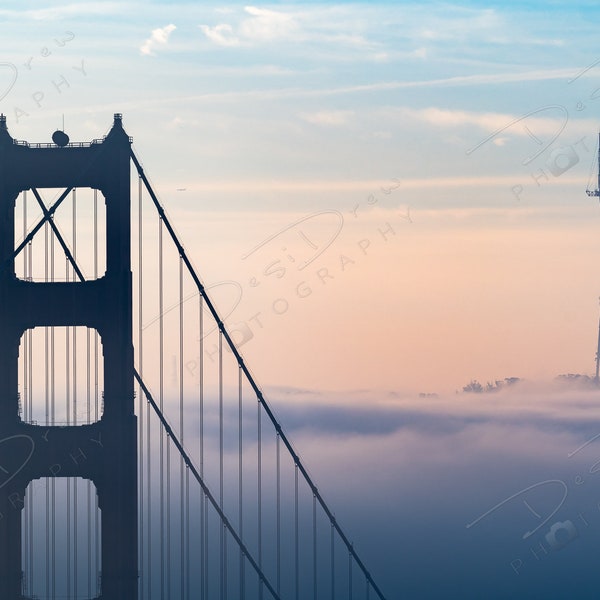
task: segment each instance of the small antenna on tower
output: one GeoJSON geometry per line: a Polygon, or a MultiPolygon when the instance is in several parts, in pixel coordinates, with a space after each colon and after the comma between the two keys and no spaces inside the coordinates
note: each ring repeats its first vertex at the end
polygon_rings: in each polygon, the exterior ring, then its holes
{"type": "Polygon", "coordinates": [[[586,189],[586,194],[591,197],[591,196],[595,196],[600,197],[600,133],[599,131],[598,138],[599,138],[598,145],[598,171],[597,186],[595,190],[586,189]]]}
{"type": "Polygon", "coordinates": [[[53,133],[52,138],[53,142],[59,147],[64,147],[68,145],[69,141],[69,137],[64,131],[64,112],[62,118],[62,130],[57,130],[53,133]]]}

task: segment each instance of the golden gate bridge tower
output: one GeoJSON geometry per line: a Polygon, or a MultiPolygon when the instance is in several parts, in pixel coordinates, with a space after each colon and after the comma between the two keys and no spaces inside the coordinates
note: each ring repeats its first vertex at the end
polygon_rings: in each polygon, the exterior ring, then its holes
{"type": "Polygon", "coordinates": [[[101,599],[106,600],[129,600],[137,598],[138,570],[137,430],[134,409],[134,384],[132,326],[132,283],[130,251],[130,139],[122,128],[121,115],[116,114],[111,131],[104,139],[84,144],[68,144],[67,135],[57,136],[56,144],[34,145],[15,141],[8,132],[5,115],[0,116],[0,440],[3,447],[0,463],[0,599],[11,600],[24,598],[22,580],[22,515],[28,483],[46,477],[78,477],[89,480],[95,485],[101,516],[101,599]],[[18,383],[18,359],[22,337],[33,327],[71,327],[84,326],[97,331],[101,339],[104,362],[103,412],[98,422],[81,425],[44,426],[24,421],[21,417],[18,383]],[[15,201],[22,191],[31,190],[40,202],[46,222],[53,226],[52,213],[41,201],[39,190],[46,188],[65,188],[62,199],[75,187],[102,191],[106,205],[106,273],[95,280],[40,282],[17,278],[15,267],[15,201]]]}

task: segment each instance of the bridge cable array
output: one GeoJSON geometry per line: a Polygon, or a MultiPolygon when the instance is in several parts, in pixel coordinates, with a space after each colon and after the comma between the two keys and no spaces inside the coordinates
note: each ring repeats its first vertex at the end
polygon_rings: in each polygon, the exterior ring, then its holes
{"type": "MultiPolygon", "coordinates": [[[[353,546],[341,528],[300,459],[275,416],[254,378],[245,363],[237,347],[234,343],[191,262],[188,257],[185,249],[180,241],[154,191],[138,159],[132,149],[131,157],[139,176],[151,198],[161,220],[169,234],[178,252],[180,259],[186,267],[211,315],[217,324],[219,331],[219,352],[222,352],[221,343],[223,338],[226,342],[229,350],[234,356],[240,371],[240,379],[242,372],[256,395],[259,405],[268,417],[276,432],[278,448],[280,439],[294,461],[295,479],[295,504],[298,504],[298,472],[300,472],[311,490],[315,507],[318,502],[328,518],[332,531],[337,533],[349,554],[349,578],[350,598],[352,587],[352,559],[356,563],[369,585],[380,599],[384,600],[384,596],[356,552],[353,546]]],[[[298,541],[298,511],[295,510],[295,544],[297,549],[298,541]]],[[[298,550],[295,554],[295,579],[299,580],[298,550]]],[[[259,445],[260,449],[260,433],[261,413],[259,409],[258,417],[259,445]]],[[[259,486],[259,521],[262,515],[260,508],[261,495],[259,486]]],[[[260,478],[260,459],[262,455],[259,449],[258,473],[260,478]]],[[[263,546],[259,542],[259,554],[263,546]]],[[[296,597],[298,597],[298,586],[296,586],[296,597]]],[[[259,522],[259,535],[262,529],[259,522]]],[[[316,562],[316,550],[313,558],[316,562]]],[[[277,579],[280,584],[280,572],[277,579]]],[[[313,583],[316,589],[316,577],[313,583]]],[[[330,545],[333,551],[334,545],[330,545]]]]}
{"type": "MultiPolygon", "coordinates": [[[[372,590],[379,599],[384,597],[323,498],[249,370],[162,207],[133,150],[130,155],[138,173],[137,315],[135,379],[140,391],[138,407],[140,598],[196,598],[198,588],[201,599],[239,597],[300,598],[318,598],[355,597],[357,572],[364,581],[367,599],[372,590]],[[157,271],[147,276],[144,241],[146,221],[142,206],[145,189],[158,215],[158,228],[151,236],[156,240],[157,271]],[[178,360],[174,357],[172,373],[176,395],[165,380],[165,328],[176,341],[178,360]],[[155,306],[159,317],[146,321],[147,282],[159,284],[155,306]],[[177,254],[178,269],[165,268],[164,231],[168,234],[177,254]],[[186,375],[193,371],[199,413],[191,419],[186,375]],[[153,336],[159,341],[158,365],[144,350],[144,338],[153,336]],[[185,334],[190,328],[197,332],[197,361],[185,359],[191,353],[185,334]],[[244,384],[248,385],[257,401],[254,416],[248,413],[244,384]],[[244,501],[249,494],[257,500],[253,520],[244,501]],[[230,356],[235,366],[235,384],[225,385],[225,372],[233,372],[230,356]],[[291,477],[283,470],[285,448],[293,469],[291,477]],[[204,364],[205,355],[217,363],[214,376],[204,364]],[[348,559],[345,581],[339,579],[344,555],[348,559]],[[214,556],[219,556],[218,577],[212,582],[214,556]],[[172,529],[172,513],[179,512],[180,528],[172,529]],[[165,289],[175,295],[173,306],[165,302],[165,289]],[[153,394],[146,378],[154,378],[159,394],[153,394]],[[266,436],[263,415],[273,429],[273,437],[266,436]],[[216,333],[215,351],[210,354],[207,343],[216,333]],[[202,492],[197,498],[189,480],[194,479],[202,492]],[[213,439],[219,460],[209,460],[213,439]],[[226,434],[226,426],[237,430],[236,440],[226,434]],[[194,297],[199,301],[192,314],[187,308],[194,297]],[[188,434],[191,421],[196,421],[196,436],[188,434]],[[200,543],[194,547],[193,531],[200,531],[200,543]],[[237,569],[232,569],[234,548],[238,552],[237,569]],[[167,415],[176,404],[178,411],[174,420],[167,415]],[[320,518],[329,530],[326,543],[320,518]],[[177,321],[179,333],[172,336],[173,321],[177,321]],[[300,500],[306,497],[310,507],[305,510],[300,500]],[[248,479],[247,470],[255,471],[254,481],[248,479]],[[170,485],[177,471],[179,486],[170,485]],[[232,448],[237,448],[237,461],[232,461],[232,448]],[[250,586],[248,566],[256,581],[250,586]],[[196,501],[199,506],[198,514],[190,508],[196,501]],[[238,470],[235,483],[228,474],[238,470]],[[177,570],[179,582],[171,580],[177,570]],[[205,312],[211,317],[207,328],[205,312]],[[246,426],[250,418],[255,428],[246,426]],[[236,515],[236,525],[228,515],[236,515]],[[177,453],[171,457],[171,444],[177,453]]],[[[24,278],[32,277],[32,241],[43,226],[45,233],[45,281],[54,281],[54,240],[59,244],[76,280],[87,281],[77,261],[76,190],[67,187],[48,208],[35,188],[31,190],[44,216],[28,231],[26,196],[24,192],[23,240],[15,248],[14,257],[24,251],[24,278]],[[70,194],[72,201],[71,249],[55,221],[56,212],[70,194]]],[[[67,598],[76,598],[82,585],[76,580],[83,567],[78,564],[77,480],[65,495],[75,515],[67,514],[69,540],[67,598]]],[[[87,422],[99,419],[99,335],[91,342],[89,329],[86,338],[87,422]]],[[[92,483],[87,481],[87,598],[95,591],[92,572],[99,571],[99,511],[91,502],[92,483]]],[[[67,385],[67,419],[77,425],[77,337],[66,332],[66,378],[73,380],[71,396],[67,385]]],[[[45,586],[47,597],[57,598],[55,554],[57,543],[55,525],[46,533],[45,586]]],[[[26,522],[28,581],[34,581],[34,507],[29,507],[30,521],[26,522]]],[[[93,274],[98,278],[98,196],[94,189],[93,274]]],[[[54,357],[53,328],[46,328],[46,378],[52,377],[54,357]]],[[[54,518],[54,477],[46,482],[45,524],[54,518]]],[[[24,381],[31,379],[32,342],[25,339],[24,381]]],[[[53,401],[46,399],[46,424],[55,424],[53,401]]],[[[46,381],[46,397],[54,393],[53,385],[46,381]]],[[[26,414],[30,419],[34,411],[30,405],[26,414]]]]}

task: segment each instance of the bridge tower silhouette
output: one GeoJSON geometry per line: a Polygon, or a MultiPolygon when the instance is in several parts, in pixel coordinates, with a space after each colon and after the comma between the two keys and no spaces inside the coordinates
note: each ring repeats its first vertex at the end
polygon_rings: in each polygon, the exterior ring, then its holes
{"type": "Polygon", "coordinates": [[[7,600],[24,599],[22,557],[22,517],[28,483],[40,478],[77,477],[89,480],[95,485],[101,517],[101,562],[100,599],[105,600],[134,600],[138,593],[138,556],[137,427],[134,409],[134,374],[132,332],[132,282],[130,250],[130,140],[122,126],[121,115],[117,114],[111,130],[104,139],[84,144],[61,144],[32,145],[15,141],[9,133],[4,115],[0,118],[0,442],[3,446],[0,464],[0,598],[7,600]],[[40,203],[46,222],[54,228],[51,212],[45,207],[37,190],[44,188],[65,188],[59,202],[75,188],[92,188],[103,193],[106,205],[106,273],[93,281],[39,282],[16,277],[15,261],[15,201],[22,191],[31,189],[40,203]],[[103,412],[98,422],[82,425],[52,426],[37,425],[22,419],[18,386],[18,358],[23,335],[34,327],[87,327],[97,331],[101,339],[104,363],[103,412]]]}
{"type": "Polygon", "coordinates": [[[238,598],[242,600],[385,598],[320,492],[249,369],[161,205],[124,130],[121,114],[115,114],[111,129],[103,139],[71,144],[64,132],[55,132],[53,144],[32,144],[12,139],[4,116],[0,114],[0,600],[58,599],[123,600],[238,598]],[[86,212],[77,190],[93,190],[93,226],[76,235],[76,224],[86,212]],[[72,198],[71,238],[63,236],[64,213],[59,210],[68,197],[72,198]],[[81,406],[77,356],[84,361],[87,414],[81,406]],[[56,245],[60,245],[66,259],[64,281],[54,269],[56,245]],[[132,162],[137,173],[138,203],[132,202],[132,162]],[[77,330],[86,329],[87,348],[77,345],[77,330]],[[104,196],[104,220],[99,226],[97,200],[104,196]],[[55,340],[54,329],[65,329],[64,348],[55,340]],[[39,208],[42,217],[32,225],[28,216],[39,208]],[[86,480],[87,495],[78,493],[78,479],[86,480]],[[55,195],[52,204],[45,203],[41,190],[55,195]],[[170,357],[171,377],[165,378],[165,357],[170,357]],[[26,202],[31,193],[39,206],[32,209],[26,202]],[[22,224],[24,237],[18,242],[16,232],[22,224]]]}

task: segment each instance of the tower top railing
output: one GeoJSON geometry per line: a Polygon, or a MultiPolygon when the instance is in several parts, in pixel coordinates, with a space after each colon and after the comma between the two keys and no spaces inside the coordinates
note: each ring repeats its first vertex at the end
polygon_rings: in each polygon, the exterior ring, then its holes
{"type": "MultiPolygon", "coordinates": [[[[50,148],[55,149],[60,147],[71,148],[82,148],[96,146],[101,144],[106,140],[107,136],[106,135],[101,138],[96,138],[89,142],[69,142],[63,146],[59,146],[55,143],[32,143],[22,140],[12,139],[13,144],[19,146],[38,149],[41,148],[50,148]]],[[[6,115],[0,113],[0,129],[7,131],[7,122],[6,115]]],[[[122,113],[114,113],[114,122],[122,122],[122,113]]],[[[130,136],[128,136],[129,142],[132,143],[134,139],[130,136]]]]}

